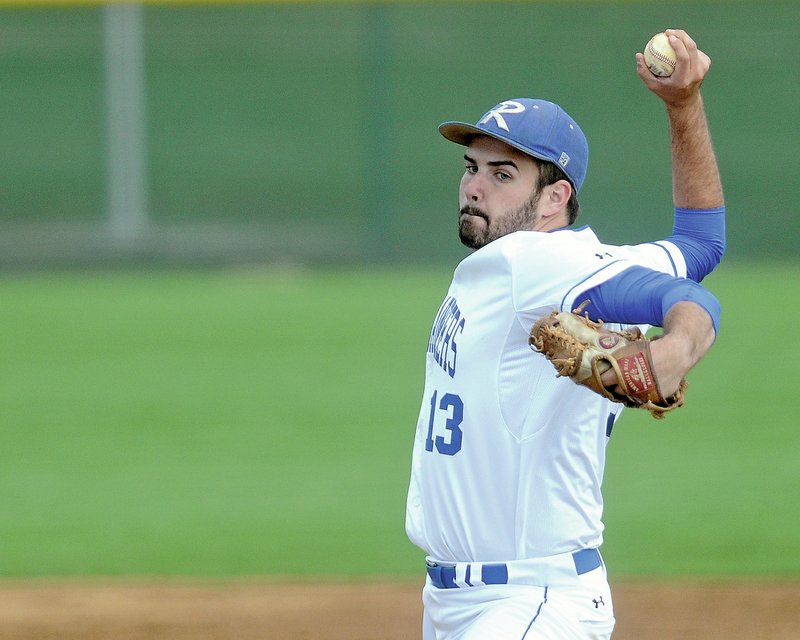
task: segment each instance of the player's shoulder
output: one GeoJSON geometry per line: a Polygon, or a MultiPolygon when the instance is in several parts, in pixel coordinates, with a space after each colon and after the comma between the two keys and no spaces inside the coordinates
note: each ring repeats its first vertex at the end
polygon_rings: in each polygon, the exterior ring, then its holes
{"type": "Polygon", "coordinates": [[[571,262],[582,262],[582,255],[596,255],[600,243],[593,231],[588,226],[577,229],[564,229],[550,232],[528,231],[519,231],[508,234],[491,242],[463,259],[457,269],[462,275],[488,269],[505,271],[511,273],[518,271],[543,274],[550,269],[564,268],[571,262]]]}
{"type": "Polygon", "coordinates": [[[568,257],[571,253],[564,253],[571,247],[578,251],[587,245],[595,246],[600,244],[599,240],[590,227],[584,226],[579,228],[565,228],[549,232],[527,231],[519,231],[499,239],[497,249],[511,259],[517,258],[530,259],[541,259],[555,256],[561,259],[568,257]]]}

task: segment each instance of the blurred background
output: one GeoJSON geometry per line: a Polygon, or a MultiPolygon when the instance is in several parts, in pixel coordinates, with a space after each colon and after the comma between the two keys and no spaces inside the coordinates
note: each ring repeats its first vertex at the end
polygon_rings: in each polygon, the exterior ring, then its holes
{"type": "Polygon", "coordinates": [[[0,137],[2,141],[0,199],[0,265],[11,267],[75,264],[207,264],[253,262],[345,263],[382,261],[451,263],[463,254],[453,235],[461,153],[437,134],[436,126],[447,118],[474,121],[501,99],[533,95],[561,103],[583,127],[590,142],[590,169],[582,194],[583,220],[612,242],[635,242],[668,233],[671,219],[668,146],[662,106],[635,77],[633,57],[652,33],[674,24],[686,27],[715,62],[704,91],[730,203],[730,257],[794,256],[800,183],[795,177],[800,89],[789,62],[799,56],[797,9],[795,2],[623,2],[405,3],[383,2],[247,3],[48,4],[4,2],[0,11],[0,137]]]}
{"type": "Polygon", "coordinates": [[[728,209],[728,254],[707,283],[723,302],[723,331],[708,358],[692,374],[688,405],[660,425],[629,411],[615,429],[609,450],[606,558],[617,575],[800,575],[797,541],[800,436],[790,402],[798,352],[778,331],[763,331],[764,314],[799,315],[798,199],[800,13],[795,0],[780,2],[325,2],[100,4],[1,0],[0,7],[0,293],[0,576],[325,574],[420,576],[421,554],[403,536],[404,501],[429,328],[457,261],[466,255],[454,232],[463,151],[437,134],[438,123],[452,118],[474,121],[501,99],[535,95],[558,102],[581,124],[590,142],[589,172],[581,194],[582,218],[608,243],[640,242],[670,234],[672,214],[668,138],[664,108],[635,75],[634,56],[657,30],[683,26],[714,61],[703,91],[723,175],[728,209]]]}

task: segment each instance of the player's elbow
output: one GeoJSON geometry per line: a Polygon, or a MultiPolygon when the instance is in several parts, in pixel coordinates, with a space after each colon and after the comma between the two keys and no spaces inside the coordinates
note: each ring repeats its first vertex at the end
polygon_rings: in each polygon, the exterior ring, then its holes
{"type": "Polygon", "coordinates": [[[721,261],[725,254],[727,248],[726,239],[723,235],[722,237],[715,238],[708,242],[707,250],[709,258],[710,264],[713,264],[712,269],[716,267],[721,261]]]}
{"type": "Polygon", "coordinates": [[[709,346],[714,340],[719,331],[722,310],[719,300],[709,291],[702,286],[689,280],[678,280],[672,284],[662,298],[662,312],[665,319],[674,306],[682,302],[690,303],[706,313],[710,322],[709,341],[709,346]]]}
{"type": "Polygon", "coordinates": [[[726,251],[726,244],[724,236],[711,239],[706,239],[701,242],[696,240],[684,241],[682,248],[687,268],[687,278],[696,282],[700,282],[719,265],[726,251]]]}

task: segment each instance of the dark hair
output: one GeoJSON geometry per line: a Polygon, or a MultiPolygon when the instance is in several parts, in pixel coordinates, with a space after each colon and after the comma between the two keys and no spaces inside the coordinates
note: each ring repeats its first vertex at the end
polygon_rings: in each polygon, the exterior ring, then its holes
{"type": "Polygon", "coordinates": [[[536,193],[541,192],[543,188],[560,180],[567,180],[572,186],[572,193],[567,204],[567,219],[568,225],[572,225],[578,217],[580,206],[577,196],[577,192],[574,186],[561,169],[555,163],[544,161],[537,161],[539,171],[539,175],[536,187],[536,193]]]}

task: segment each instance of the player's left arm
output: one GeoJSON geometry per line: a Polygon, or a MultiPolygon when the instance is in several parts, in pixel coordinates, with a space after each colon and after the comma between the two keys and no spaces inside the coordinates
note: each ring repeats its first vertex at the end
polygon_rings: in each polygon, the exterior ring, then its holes
{"type": "Polygon", "coordinates": [[[710,318],[714,332],[718,330],[721,313],[721,307],[715,296],[701,285],[689,279],[676,277],[640,266],[632,266],[607,280],[576,295],[573,299],[576,304],[589,301],[582,309],[594,320],[624,324],[644,324],[666,328],[665,319],[670,309],[679,302],[689,302],[701,307],[710,318]]]}
{"type": "Polygon", "coordinates": [[[650,341],[651,356],[656,375],[662,392],[669,394],[677,390],[682,379],[689,372],[713,345],[716,335],[716,327],[720,317],[711,315],[704,305],[694,302],[682,301],[674,304],[668,309],[663,322],[663,334],[661,339],[650,341]]]}
{"type": "MultiPolygon", "coordinates": [[[[710,348],[719,329],[721,306],[716,297],[701,285],[689,279],[675,277],[638,266],[633,266],[575,297],[577,301],[591,300],[583,309],[592,319],[625,324],[646,324],[663,327],[663,336],[650,344],[653,364],[662,393],[667,397],[678,389],[681,380],[710,348]]],[[[610,384],[614,380],[610,374],[603,379],[610,384]]]]}

